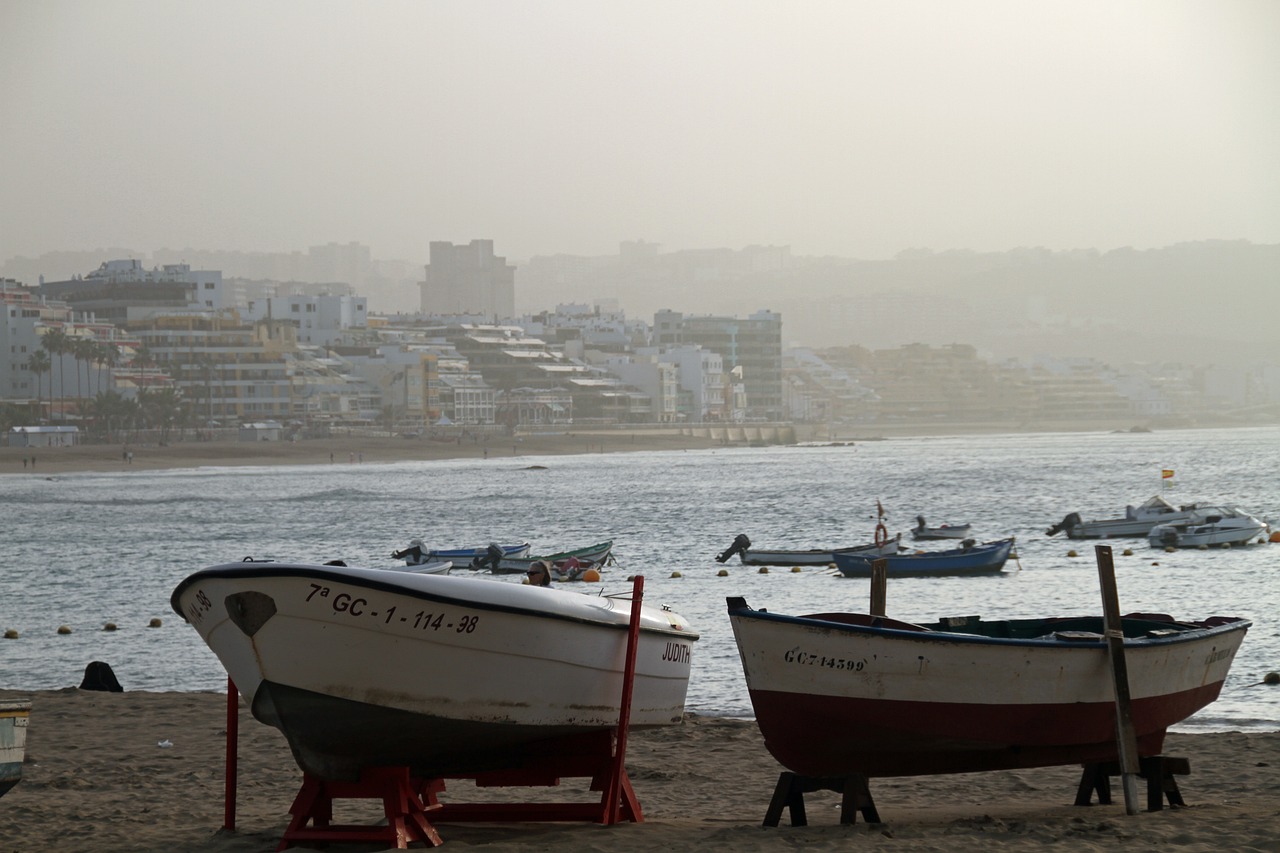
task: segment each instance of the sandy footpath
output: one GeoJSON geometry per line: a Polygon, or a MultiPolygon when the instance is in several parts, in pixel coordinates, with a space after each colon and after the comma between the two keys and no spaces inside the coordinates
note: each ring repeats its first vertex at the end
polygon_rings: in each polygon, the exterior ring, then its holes
{"type": "MultiPolygon", "coordinates": [[[[807,794],[808,826],[761,827],[779,770],[752,721],[691,717],[681,726],[632,735],[626,763],[646,820],[614,827],[571,823],[439,824],[446,849],[486,851],[594,851],[626,853],[677,850],[765,853],[771,851],[1039,851],[1177,850],[1182,851],[1280,851],[1280,733],[1169,735],[1165,753],[1189,758],[1192,774],[1178,780],[1188,807],[1126,816],[1118,784],[1113,805],[1073,806],[1080,768],[1067,767],[953,776],[871,780],[871,789],[883,824],[840,826],[836,793],[807,794]]],[[[200,853],[266,853],[279,844],[301,776],[279,732],[253,720],[241,706],[237,823],[235,831],[222,831],[226,700],[221,694],[129,692],[120,694],[69,689],[28,693],[0,690],[0,700],[27,697],[33,702],[24,779],[0,800],[0,851],[196,851],[200,853]]],[[[440,799],[449,802],[597,799],[575,778],[554,789],[480,789],[455,781],[440,799]]],[[[339,801],[338,821],[374,823],[382,814],[372,801],[339,801]]],[[[346,843],[327,848],[358,853],[381,849],[378,844],[346,843]]]]}

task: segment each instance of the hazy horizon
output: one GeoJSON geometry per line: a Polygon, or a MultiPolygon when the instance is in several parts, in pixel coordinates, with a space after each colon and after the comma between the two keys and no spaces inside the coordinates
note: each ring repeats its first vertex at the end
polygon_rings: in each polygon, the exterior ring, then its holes
{"type": "Polygon", "coordinates": [[[378,257],[424,260],[429,241],[486,238],[511,260],[549,254],[613,255],[620,241],[642,239],[668,250],[788,244],[795,255],[887,259],[906,249],[1004,251],[1015,247],[1141,249],[1214,239],[1280,243],[1280,62],[1280,2],[1019,3],[654,2],[641,4],[474,2],[40,2],[4,0],[0,4],[0,105],[9,125],[0,146],[0,259],[115,246],[267,252],[356,240],[378,257]]]}

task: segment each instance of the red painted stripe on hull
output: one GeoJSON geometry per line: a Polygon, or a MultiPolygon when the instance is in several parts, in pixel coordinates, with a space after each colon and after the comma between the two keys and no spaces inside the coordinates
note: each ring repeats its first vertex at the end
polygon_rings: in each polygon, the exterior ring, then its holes
{"type": "MultiPolygon", "coordinates": [[[[1116,758],[1114,708],[1111,703],[1006,706],[886,701],[752,690],[751,697],[759,726],[771,755],[791,771],[808,776],[839,776],[857,772],[870,776],[920,775],[1060,765],[1112,759],[1116,758]]],[[[1159,754],[1166,729],[1217,699],[1221,682],[1176,694],[1133,701],[1133,714],[1141,755],[1159,754]]]]}

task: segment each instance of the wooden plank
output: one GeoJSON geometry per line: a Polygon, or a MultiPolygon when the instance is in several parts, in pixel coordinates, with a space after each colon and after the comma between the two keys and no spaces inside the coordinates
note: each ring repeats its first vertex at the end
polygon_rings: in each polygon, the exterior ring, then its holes
{"type": "Polygon", "coordinates": [[[1138,792],[1137,781],[1140,770],[1137,742],[1131,711],[1131,701],[1124,646],[1124,639],[1111,548],[1107,545],[1095,545],[1104,612],[1105,635],[1108,647],[1108,657],[1115,694],[1116,714],[1116,736],[1126,813],[1131,815],[1138,814],[1138,792]]]}
{"type": "Polygon", "coordinates": [[[887,580],[887,561],[883,559],[875,559],[871,565],[870,604],[869,614],[873,616],[886,616],[887,580]]]}

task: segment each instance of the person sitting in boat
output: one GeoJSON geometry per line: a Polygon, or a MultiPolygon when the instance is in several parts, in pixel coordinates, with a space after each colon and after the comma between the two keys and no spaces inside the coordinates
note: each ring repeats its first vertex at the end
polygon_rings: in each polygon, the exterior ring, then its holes
{"type": "Polygon", "coordinates": [[[405,560],[406,565],[414,566],[426,564],[428,551],[425,547],[421,539],[414,538],[410,543],[409,547],[400,551],[392,551],[392,558],[405,560]]]}
{"type": "Polygon", "coordinates": [[[532,585],[541,586],[549,586],[551,582],[551,565],[548,561],[540,560],[532,564],[527,573],[528,583],[532,585]]]}

